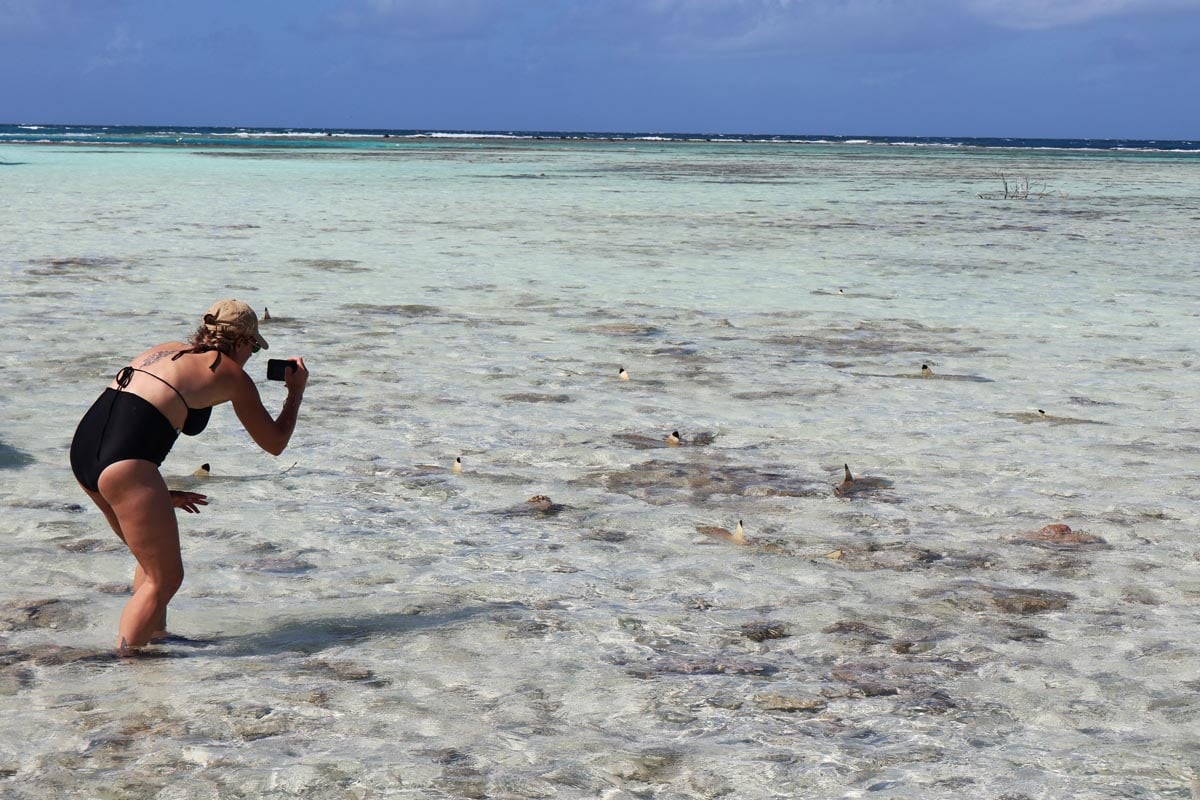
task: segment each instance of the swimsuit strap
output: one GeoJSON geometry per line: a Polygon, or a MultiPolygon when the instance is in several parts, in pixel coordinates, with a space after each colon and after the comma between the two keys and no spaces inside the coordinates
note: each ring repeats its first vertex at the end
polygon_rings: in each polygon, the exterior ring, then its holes
{"type": "Polygon", "coordinates": [[[172,361],[179,359],[182,355],[189,354],[199,354],[210,351],[214,351],[218,354],[209,368],[214,373],[221,362],[222,356],[222,351],[215,347],[205,345],[201,345],[192,348],[179,351],[172,357],[172,361]]]}
{"type": "Polygon", "coordinates": [[[139,372],[155,378],[173,390],[184,404],[189,413],[193,410],[178,389],[161,377],[145,370],[126,365],[117,375],[115,381],[122,390],[126,388],[131,380],[133,372],[139,372]]]}

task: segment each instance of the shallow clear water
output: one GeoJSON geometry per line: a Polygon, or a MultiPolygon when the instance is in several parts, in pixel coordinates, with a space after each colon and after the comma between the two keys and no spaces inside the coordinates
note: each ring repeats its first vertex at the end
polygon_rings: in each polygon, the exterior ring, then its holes
{"type": "MultiPolygon", "coordinates": [[[[456,141],[331,151],[10,146],[1,153],[0,296],[0,553],[8,575],[0,597],[0,794],[16,797],[1189,797],[1200,719],[1195,634],[1200,586],[1196,224],[1200,221],[1200,158],[1000,150],[771,145],[456,141]],[[279,459],[256,451],[226,406],[199,439],[181,438],[162,469],[170,484],[210,494],[204,514],[181,518],[187,580],[172,605],[171,628],[210,644],[172,646],[133,664],[107,658],[133,562],[71,478],[65,453],[78,418],[126,359],[155,342],[186,337],[210,302],[229,295],[269,309],[270,356],[303,355],[313,372],[296,436],[279,459]],[[1081,547],[1019,538],[1054,522],[1105,540],[1081,547]],[[979,198],[1000,188],[998,173],[1029,179],[1048,196],[1025,200],[979,198]],[[833,495],[845,465],[886,485],[842,499],[833,495]],[[697,532],[742,519],[750,545],[738,546],[697,532]],[[530,514],[525,499],[544,494],[564,509],[530,514]],[[686,446],[660,446],[677,429],[686,446]],[[189,477],[205,461],[212,478],[189,477]]],[[[260,382],[269,409],[279,408],[282,387],[260,382]]]]}

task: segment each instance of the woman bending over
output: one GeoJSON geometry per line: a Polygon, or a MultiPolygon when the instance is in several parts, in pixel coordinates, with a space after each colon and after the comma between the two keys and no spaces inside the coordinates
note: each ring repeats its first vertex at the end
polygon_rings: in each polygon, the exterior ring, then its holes
{"type": "Polygon", "coordinates": [[[180,432],[194,437],[206,428],[212,407],[230,401],[241,424],[261,448],[277,456],[285,449],[294,431],[308,376],[303,358],[293,358],[285,379],[288,395],[279,414],[273,419],[264,406],[256,386],[244,369],[251,355],[269,346],[258,330],[257,314],[239,300],[222,300],[211,307],[189,343],[171,342],[154,346],[130,360],[84,416],[75,433],[70,452],[71,468],[83,489],[104,514],[117,536],[128,546],[136,561],[132,596],[121,615],[117,648],[123,652],[166,637],[166,607],[180,586],[184,576],[175,508],[195,514],[208,499],[202,494],[169,490],[158,469],[180,432]]]}

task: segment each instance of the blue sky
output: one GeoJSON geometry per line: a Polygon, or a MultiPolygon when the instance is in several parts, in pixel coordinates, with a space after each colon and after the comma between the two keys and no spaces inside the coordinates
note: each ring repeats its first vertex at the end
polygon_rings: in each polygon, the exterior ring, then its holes
{"type": "Polygon", "coordinates": [[[551,130],[1200,139],[1200,0],[495,0],[0,0],[0,123],[179,124],[493,130],[551,130]]]}

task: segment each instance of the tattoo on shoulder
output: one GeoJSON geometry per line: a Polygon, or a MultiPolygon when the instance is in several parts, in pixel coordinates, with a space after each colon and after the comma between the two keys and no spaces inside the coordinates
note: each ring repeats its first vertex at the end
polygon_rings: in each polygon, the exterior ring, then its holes
{"type": "Polygon", "coordinates": [[[141,366],[143,367],[151,365],[171,355],[170,351],[161,350],[151,354],[143,361],[141,366]]]}

